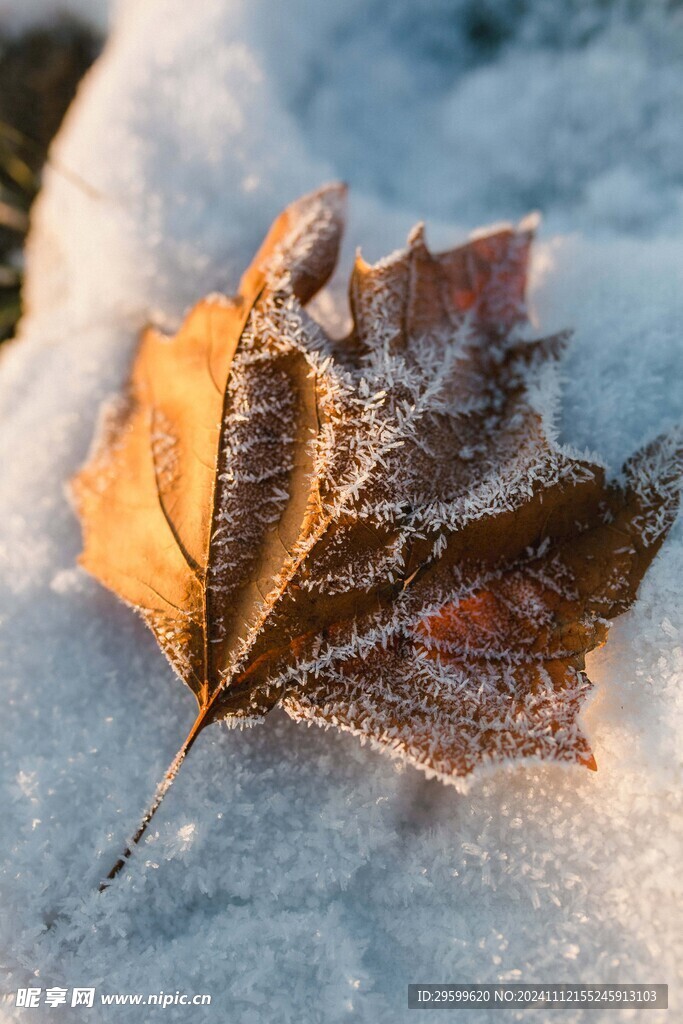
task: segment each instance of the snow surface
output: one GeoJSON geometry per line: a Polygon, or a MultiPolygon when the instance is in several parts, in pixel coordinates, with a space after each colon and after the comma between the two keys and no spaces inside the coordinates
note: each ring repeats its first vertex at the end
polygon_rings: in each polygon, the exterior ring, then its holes
{"type": "MultiPolygon", "coordinates": [[[[130,0],[118,7],[107,51],[89,76],[54,148],[33,225],[22,339],[1,354],[0,633],[4,703],[0,800],[3,986],[97,985],[102,992],[210,992],[212,1008],[165,1010],[166,1021],[311,1022],[413,1020],[405,1007],[408,981],[669,981],[673,1007],[680,978],[681,728],[683,532],[680,521],[645,579],[637,605],[611,628],[608,645],[587,659],[598,693],[584,719],[600,769],[522,768],[491,775],[463,795],[396,765],[348,736],[304,729],[277,712],[264,725],[242,733],[213,727],[197,743],[131,866],[103,896],[96,891],[194,718],[194,700],[170,671],[140,620],[74,567],[81,538],[63,486],[87,453],[100,400],[121,385],[138,329],[149,319],[172,329],[188,305],[207,292],[233,287],[273,215],[294,196],[339,176],[353,186],[344,267],[316,310],[333,323],[354,246],[372,260],[401,244],[413,221],[427,217],[431,244],[454,243],[473,227],[539,207],[546,216],[535,256],[532,300],[543,331],[573,325],[576,337],[565,359],[561,440],[600,452],[614,472],[633,449],[683,417],[683,191],[680,121],[683,9],[665,3],[440,0],[294,0],[273,6],[264,0],[130,0]]],[[[94,1020],[138,1021],[140,1010],[91,1011],[94,1020]]],[[[612,1012],[566,1012],[563,1021],[612,1021],[612,1012]]],[[[80,1017],[61,1006],[38,1016],[59,1022],[80,1017]]],[[[8,1000],[0,1009],[4,1021],[29,1019],[8,1000]]]]}

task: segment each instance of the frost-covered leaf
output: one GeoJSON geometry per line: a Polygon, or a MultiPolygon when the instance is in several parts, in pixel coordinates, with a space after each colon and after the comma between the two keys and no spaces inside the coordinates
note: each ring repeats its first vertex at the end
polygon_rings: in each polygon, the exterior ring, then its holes
{"type": "Polygon", "coordinates": [[[331,188],[295,202],[277,221],[243,279],[237,298],[207,297],[192,310],[178,335],[172,341],[149,329],[142,338],[126,396],[105,410],[102,427],[91,459],[72,484],[85,535],[81,564],[142,614],[171,663],[204,707],[226,680],[238,651],[275,593],[321,515],[312,444],[328,411],[324,376],[317,373],[307,350],[316,340],[299,307],[326,281],[334,266],[340,233],[343,189],[331,188]],[[258,318],[271,323],[286,315],[288,330],[255,336],[250,326],[258,318]]]}
{"type": "Polygon", "coordinates": [[[350,730],[446,781],[461,783],[479,766],[527,756],[596,766],[576,719],[590,684],[584,672],[584,655],[605,640],[607,621],[628,607],[677,510],[681,439],[662,437],[627,463],[621,481],[606,484],[602,467],[556,443],[553,425],[557,362],[567,336],[528,339],[525,306],[526,271],[534,224],[497,229],[445,254],[431,255],[420,227],[411,234],[407,248],[371,267],[358,257],[349,288],[354,327],[346,339],[330,339],[302,308],[333,270],[342,226],[343,188],[332,185],[300,200],[281,215],[242,280],[237,298],[208,297],[192,311],[175,339],[146,332],[134,362],[128,394],[108,410],[93,456],[73,484],[84,528],[84,566],[142,614],[174,668],[197,696],[199,715],[139,832],[139,836],[197,734],[211,721],[255,719],[279,702],[292,717],[350,730]]]}

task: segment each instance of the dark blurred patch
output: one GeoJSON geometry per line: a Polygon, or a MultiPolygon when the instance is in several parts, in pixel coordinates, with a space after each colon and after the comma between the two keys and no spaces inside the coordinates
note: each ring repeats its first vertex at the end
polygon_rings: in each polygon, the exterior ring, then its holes
{"type": "Polygon", "coordinates": [[[79,81],[99,52],[100,42],[89,29],[72,20],[62,19],[49,27],[32,30],[16,38],[0,39],[0,341],[12,335],[21,311],[22,248],[28,224],[28,210],[40,186],[40,175],[50,142],[56,132],[75,93],[79,81]]]}

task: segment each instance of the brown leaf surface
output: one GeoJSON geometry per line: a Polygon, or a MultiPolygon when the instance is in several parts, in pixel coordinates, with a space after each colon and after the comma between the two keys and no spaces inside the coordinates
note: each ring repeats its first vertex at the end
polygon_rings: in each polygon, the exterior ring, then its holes
{"type": "Polygon", "coordinates": [[[190,313],[177,336],[170,340],[149,329],[142,337],[126,397],[109,408],[92,457],[72,485],[83,527],[84,549],[80,562],[95,576],[141,612],[175,669],[204,707],[223,680],[231,658],[252,621],[257,620],[285,564],[313,528],[320,513],[310,442],[319,431],[321,385],[303,346],[286,338],[246,338],[250,318],[274,316],[283,299],[281,288],[293,302],[306,300],[326,282],[336,263],[344,190],[336,188],[301,199],[281,215],[243,278],[237,298],[205,298],[190,313]]]}
{"type": "Polygon", "coordinates": [[[90,461],[74,481],[74,495],[84,529],[83,566],[142,614],[174,668],[197,696],[200,715],[169,777],[202,727],[217,718],[258,718],[280,701],[290,716],[350,730],[449,782],[466,779],[477,766],[526,756],[595,764],[576,720],[590,684],[584,672],[584,655],[605,640],[608,620],[626,609],[677,512],[681,438],[662,437],[629,461],[619,482],[606,483],[602,467],[555,442],[553,422],[557,363],[567,336],[528,340],[525,304],[526,272],[534,224],[487,233],[448,253],[430,254],[420,227],[411,234],[407,248],[370,267],[358,256],[349,287],[354,327],[347,339],[330,340],[302,309],[333,271],[342,227],[344,189],[333,185],[297,201],[278,218],[232,299],[211,296],[197,305],[173,340],[146,331],[136,355],[127,396],[109,409],[90,461]]]}

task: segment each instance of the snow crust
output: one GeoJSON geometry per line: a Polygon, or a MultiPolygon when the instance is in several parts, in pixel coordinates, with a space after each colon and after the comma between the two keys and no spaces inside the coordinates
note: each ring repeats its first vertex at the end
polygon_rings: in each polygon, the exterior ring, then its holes
{"type": "MultiPolygon", "coordinates": [[[[278,209],[322,181],[345,176],[352,186],[350,220],[341,271],[314,310],[330,327],[338,326],[354,247],[373,260],[402,245],[412,223],[426,217],[431,245],[453,244],[484,223],[540,208],[545,218],[534,259],[532,303],[540,330],[577,329],[565,357],[559,441],[600,453],[614,473],[634,449],[683,418],[683,227],[681,219],[683,152],[680,135],[682,11],[663,3],[591,2],[510,4],[403,0],[248,2],[244,1],[120,3],[109,43],[54,146],[32,229],[26,316],[17,343],[0,353],[0,653],[4,702],[0,799],[3,987],[95,984],[104,992],[210,992],[214,1006],[192,1010],[192,1020],[392,1022],[413,1019],[405,1008],[408,981],[668,981],[674,1007],[683,954],[680,922],[682,621],[683,532],[679,521],[644,581],[636,607],[612,626],[607,646],[587,659],[598,694],[583,719],[600,771],[531,766],[492,773],[463,795],[397,766],[349,736],[304,729],[278,712],[248,732],[208,729],[193,750],[131,867],[104,896],[96,891],[194,718],[194,699],[175,679],[140,620],[74,567],[81,538],[63,486],[88,451],[99,403],[121,385],[138,331],[149,319],[170,330],[201,294],[231,289],[278,209]]],[[[567,1011],[566,1021],[611,1021],[610,1011],[567,1011]]],[[[140,1010],[118,1008],[100,1019],[140,1020],[140,1010]]],[[[3,1021],[27,1018],[8,1001],[0,1010],[3,1021]]],[[[60,1007],[40,1017],[63,1021],[79,1013],[60,1007]]],[[[189,1020],[190,1010],[165,1010],[167,1020],[189,1020]]]]}

